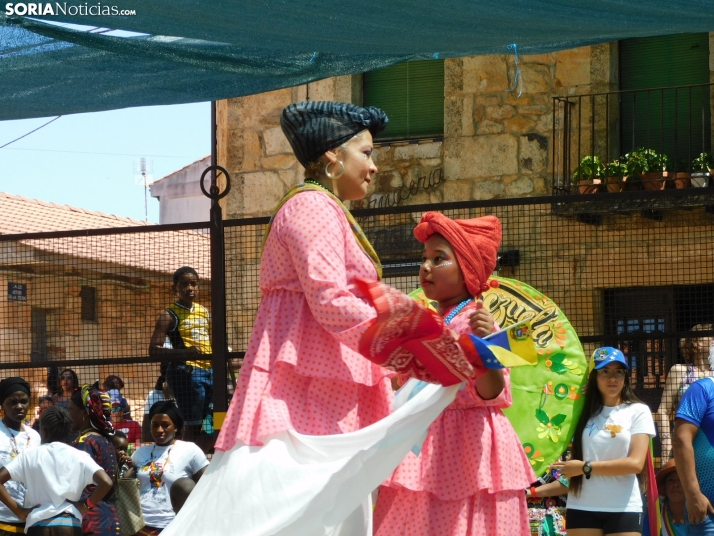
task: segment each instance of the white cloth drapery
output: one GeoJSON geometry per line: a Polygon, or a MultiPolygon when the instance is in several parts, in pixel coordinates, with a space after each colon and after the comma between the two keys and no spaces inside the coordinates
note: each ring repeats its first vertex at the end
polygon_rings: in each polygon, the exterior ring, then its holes
{"type": "MultiPolygon", "coordinates": [[[[187,501],[172,523],[162,532],[162,536],[278,536],[370,536],[372,528],[370,493],[389,476],[412,447],[420,441],[435,418],[453,401],[460,386],[444,387],[430,383],[385,419],[358,431],[339,435],[309,436],[290,431],[275,434],[261,447],[243,445],[214,455],[213,460],[187,501]]],[[[417,382],[410,382],[402,389],[413,389],[417,382]]]]}

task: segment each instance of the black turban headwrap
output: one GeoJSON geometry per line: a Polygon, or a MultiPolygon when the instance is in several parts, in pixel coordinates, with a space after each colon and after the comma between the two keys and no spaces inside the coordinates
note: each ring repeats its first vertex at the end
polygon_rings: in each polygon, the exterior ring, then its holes
{"type": "Polygon", "coordinates": [[[29,396],[30,394],[30,384],[20,377],[10,377],[0,381],[0,404],[4,403],[7,397],[13,394],[13,393],[21,391],[25,393],[29,396]]]}
{"type": "Polygon", "coordinates": [[[149,419],[153,418],[154,415],[161,414],[167,415],[172,421],[178,430],[183,430],[184,420],[179,411],[176,405],[173,401],[168,401],[158,401],[152,405],[149,411],[149,419]]]}
{"type": "Polygon", "coordinates": [[[326,152],[341,145],[365,129],[369,130],[373,136],[385,130],[388,120],[387,115],[381,110],[375,107],[364,108],[350,103],[327,101],[306,101],[291,104],[284,109],[281,116],[281,127],[291,146],[299,162],[305,167],[319,158],[326,152]]]}

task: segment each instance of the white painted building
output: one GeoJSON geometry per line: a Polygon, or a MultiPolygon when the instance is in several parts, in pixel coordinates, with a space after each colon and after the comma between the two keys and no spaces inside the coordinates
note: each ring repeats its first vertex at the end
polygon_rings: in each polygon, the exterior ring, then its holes
{"type": "MultiPolygon", "coordinates": [[[[159,224],[163,224],[208,221],[211,202],[203,193],[200,188],[200,178],[202,173],[210,164],[210,155],[166,176],[150,185],[151,196],[158,199],[160,204],[159,224]]],[[[210,187],[210,175],[205,180],[206,187],[210,187]]]]}

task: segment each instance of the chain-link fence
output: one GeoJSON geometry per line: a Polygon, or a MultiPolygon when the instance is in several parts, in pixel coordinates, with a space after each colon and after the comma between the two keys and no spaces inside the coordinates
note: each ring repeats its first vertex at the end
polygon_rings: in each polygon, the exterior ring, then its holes
{"type": "MultiPolygon", "coordinates": [[[[383,260],[385,281],[406,292],[417,288],[422,246],[411,235],[424,210],[438,210],[455,219],[495,214],[504,226],[498,275],[524,281],[555,301],[569,318],[588,353],[605,344],[621,347],[630,360],[632,385],[655,412],[658,408],[668,371],[677,363],[690,364],[679,368],[674,383],[685,384],[708,371],[709,344],[714,336],[714,190],[694,189],[686,191],[636,192],[497,200],[355,211],[355,215],[383,260]]],[[[59,392],[56,379],[63,368],[70,366],[84,383],[117,374],[126,382],[122,394],[131,406],[131,417],[140,422],[148,394],[155,389],[161,362],[186,360],[187,356],[159,352],[147,358],[159,314],[176,299],[172,286],[172,273],[182,265],[194,266],[201,280],[196,302],[210,307],[212,293],[225,293],[228,397],[251,332],[253,320],[260,301],[259,275],[262,240],[267,218],[224,220],[225,288],[211,288],[209,224],[177,225],[0,237],[1,273],[8,291],[2,302],[0,370],[4,376],[19,373],[31,382],[36,394],[59,392]]]]}
{"type": "MultiPolygon", "coordinates": [[[[205,224],[184,225],[125,227],[107,229],[38,233],[0,237],[0,373],[3,377],[21,375],[31,384],[34,398],[50,395],[56,403],[66,406],[73,388],[98,381],[101,386],[110,375],[118,376],[120,381],[110,380],[108,388],[122,387],[115,394],[115,420],[118,429],[126,429],[136,441],[137,425],[142,423],[146,403],[163,395],[162,362],[183,362],[186,356],[152,351],[153,357],[149,357],[149,347],[162,311],[177,300],[172,286],[175,269],[185,265],[193,267],[201,280],[196,302],[211,305],[209,234],[205,224]]],[[[172,343],[167,333],[154,346],[171,350],[172,343]]]]}

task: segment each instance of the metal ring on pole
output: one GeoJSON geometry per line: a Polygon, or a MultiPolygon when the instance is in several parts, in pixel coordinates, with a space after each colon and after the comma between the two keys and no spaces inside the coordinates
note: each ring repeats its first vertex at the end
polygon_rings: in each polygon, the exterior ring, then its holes
{"type": "Polygon", "coordinates": [[[202,174],[200,180],[200,187],[203,194],[213,200],[218,200],[224,197],[229,193],[231,186],[231,181],[230,176],[228,172],[224,167],[216,165],[207,167],[202,174]],[[214,169],[221,172],[225,175],[226,179],[226,188],[223,192],[219,193],[217,191],[217,184],[216,187],[216,191],[215,193],[207,191],[204,186],[204,181],[206,174],[214,169]]]}

